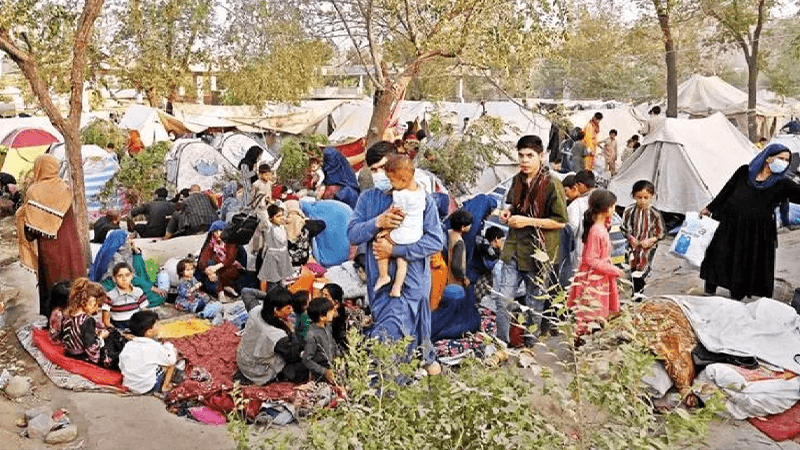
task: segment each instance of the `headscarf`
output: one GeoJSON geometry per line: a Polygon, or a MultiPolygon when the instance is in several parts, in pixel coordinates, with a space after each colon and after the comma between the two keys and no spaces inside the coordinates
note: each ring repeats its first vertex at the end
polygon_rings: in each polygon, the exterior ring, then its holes
{"type": "Polygon", "coordinates": [[[128,237],[128,233],[120,229],[111,231],[107,236],[106,239],[100,248],[89,271],[89,278],[95,282],[102,282],[106,277],[106,275],[109,270],[109,266],[118,250],[127,242],[128,237]]]}
{"type": "Polygon", "coordinates": [[[244,157],[240,161],[238,165],[239,169],[244,164],[246,164],[249,171],[253,171],[263,151],[261,147],[254,145],[248,149],[244,157]]]}
{"type": "Polygon", "coordinates": [[[237,213],[244,207],[244,203],[242,199],[237,198],[238,184],[236,181],[231,181],[223,187],[223,201],[218,212],[221,220],[227,221],[227,215],[231,213],[237,213]]]}
{"type": "Polygon", "coordinates": [[[765,189],[771,187],[781,179],[785,177],[788,173],[788,166],[782,173],[772,173],[765,181],[757,181],[758,175],[764,167],[768,158],[777,154],[791,151],[785,146],[778,143],[774,143],[769,145],[750,162],[748,172],[748,184],[757,189],[765,189]]]}
{"type": "Polygon", "coordinates": [[[299,236],[306,221],[305,215],[302,211],[299,201],[295,200],[289,200],[283,203],[286,210],[286,223],[285,227],[288,240],[294,243],[296,243],[299,236]]]}
{"type": "Polygon", "coordinates": [[[38,271],[38,248],[34,241],[28,241],[25,237],[25,230],[28,229],[50,239],[56,237],[61,227],[63,219],[72,204],[72,193],[70,189],[58,175],[60,165],[57,159],[46,153],[36,158],[33,171],[34,181],[27,191],[24,205],[16,212],[16,221],[20,261],[22,265],[34,271],[38,271]]]}
{"type": "Polygon", "coordinates": [[[201,249],[201,253],[207,246],[212,245],[212,249],[215,255],[219,260],[223,260],[225,257],[224,251],[225,247],[225,243],[221,238],[216,242],[213,237],[215,231],[219,231],[224,230],[227,225],[226,221],[218,220],[212,223],[210,227],[205,241],[201,249]],[[220,250],[222,250],[222,255],[220,255],[220,250]]]}
{"type": "Polygon", "coordinates": [[[358,192],[359,190],[357,179],[353,170],[346,158],[333,147],[327,147],[323,153],[323,165],[322,169],[325,176],[324,180],[324,184],[329,185],[333,185],[348,186],[354,189],[358,192]]]}

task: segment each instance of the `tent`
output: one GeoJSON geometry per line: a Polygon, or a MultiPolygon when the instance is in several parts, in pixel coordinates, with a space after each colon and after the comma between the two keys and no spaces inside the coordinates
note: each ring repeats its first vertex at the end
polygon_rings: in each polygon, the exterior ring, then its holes
{"type": "MultiPolygon", "coordinates": [[[[248,149],[255,145],[264,149],[264,146],[252,137],[246,134],[239,132],[226,132],[215,139],[211,145],[219,150],[224,157],[233,165],[237,166],[239,162],[245,155],[248,149]]],[[[259,164],[264,163],[272,165],[276,160],[275,156],[271,154],[267,148],[260,157],[259,164]]]]}
{"type": "MultiPolygon", "coordinates": [[[[707,77],[696,74],[678,86],[678,113],[687,114],[691,118],[706,117],[716,112],[721,112],[743,133],[748,134],[748,124],[747,111],[748,95],[716,76],[707,77]]],[[[777,105],[772,105],[759,101],[756,105],[757,127],[758,136],[769,139],[778,129],[789,114],[777,105]]]]}
{"type": "Polygon", "coordinates": [[[0,144],[8,149],[2,165],[2,171],[10,174],[19,179],[29,170],[32,169],[34,160],[39,156],[45,153],[49,146],[54,143],[58,142],[58,138],[49,132],[38,128],[18,128],[7,134],[0,144]]]}
{"type": "Polygon", "coordinates": [[[172,148],[166,157],[166,178],[168,183],[175,185],[178,189],[187,188],[194,184],[199,185],[203,190],[213,188],[215,184],[222,184],[226,178],[235,176],[238,172],[234,164],[229,161],[215,148],[199,139],[179,139],[174,142],[172,148]]]}
{"type": "Polygon", "coordinates": [[[656,187],[655,207],[666,212],[682,213],[702,210],[721,189],[731,176],[741,165],[749,163],[756,153],[756,149],[743,134],[736,129],[723,114],[717,113],[707,118],[691,120],[687,119],[666,119],[663,127],[643,139],[641,147],[626,161],[607,188],[615,193],[619,204],[624,206],[632,203],[631,190],[634,183],[643,179],[652,181],[656,187]]]}
{"type": "Polygon", "coordinates": [[[163,124],[158,111],[154,108],[141,105],[131,105],[127,110],[119,123],[119,127],[124,130],[137,130],[145,146],[150,146],[156,142],[169,140],[168,134],[163,124]]]}
{"type": "MultiPolygon", "coordinates": [[[[108,181],[119,171],[120,167],[116,154],[111,153],[96,145],[82,145],[81,150],[83,165],[85,190],[88,212],[98,211],[108,206],[100,202],[97,196],[105,187],[108,181]]],[[[69,167],[66,155],[66,147],[62,142],[52,146],[48,152],[61,162],[60,176],[68,180],[69,167]]]]}
{"type": "Polygon", "coordinates": [[[630,106],[607,110],[587,110],[574,113],[569,118],[573,125],[577,127],[584,128],[596,112],[603,113],[603,118],[600,123],[600,133],[598,137],[599,140],[607,139],[609,130],[614,129],[618,132],[617,136],[618,158],[621,158],[625,146],[628,139],[635,134],[639,134],[640,129],[646,120],[637,110],[630,106]]]}

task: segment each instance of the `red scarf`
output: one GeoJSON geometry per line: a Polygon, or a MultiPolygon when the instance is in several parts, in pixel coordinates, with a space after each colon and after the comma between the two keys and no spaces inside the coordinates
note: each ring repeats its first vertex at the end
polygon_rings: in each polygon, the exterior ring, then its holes
{"type": "Polygon", "coordinates": [[[549,181],[549,171],[547,167],[542,167],[531,182],[527,183],[527,175],[521,172],[516,175],[512,181],[511,192],[511,199],[512,213],[517,214],[521,214],[536,218],[543,218],[546,213],[547,189],[549,181]]]}

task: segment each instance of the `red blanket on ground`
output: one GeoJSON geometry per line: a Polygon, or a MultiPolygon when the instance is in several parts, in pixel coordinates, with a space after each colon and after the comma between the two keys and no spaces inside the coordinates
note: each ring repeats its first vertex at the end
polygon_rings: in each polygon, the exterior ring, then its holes
{"type": "Polygon", "coordinates": [[[800,401],[791,408],[783,413],[762,418],[753,418],[747,419],[751,424],[775,441],[782,441],[794,438],[797,440],[800,435],[800,401]]]}
{"type": "MultiPolygon", "coordinates": [[[[167,402],[174,402],[191,399],[198,399],[211,408],[223,413],[229,413],[234,407],[231,391],[233,386],[233,376],[237,369],[236,362],[236,351],[240,338],[235,334],[238,328],[226,321],[223,325],[215,327],[205,333],[172,341],[186,361],[186,380],[167,394],[167,402]]],[[[247,409],[247,416],[254,418],[264,400],[282,400],[290,402],[294,399],[296,384],[280,382],[262,386],[244,386],[241,391],[244,398],[250,399],[247,409]]]]}
{"type": "Polygon", "coordinates": [[[47,359],[65,370],[82,376],[97,384],[117,387],[122,390],[128,390],[122,386],[122,374],[119,372],[103,368],[88,362],[69,357],[64,354],[64,348],[62,344],[53,342],[50,338],[48,331],[33,327],[32,332],[33,342],[47,359]]]}

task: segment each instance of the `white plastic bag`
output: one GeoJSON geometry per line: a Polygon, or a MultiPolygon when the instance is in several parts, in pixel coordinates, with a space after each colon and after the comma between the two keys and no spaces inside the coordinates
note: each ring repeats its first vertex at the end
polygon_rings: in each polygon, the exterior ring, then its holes
{"type": "Polygon", "coordinates": [[[705,256],[706,249],[709,245],[718,226],[719,222],[706,216],[701,217],[698,212],[688,212],[684,222],[674,240],[670,249],[672,253],[686,260],[694,267],[700,267],[705,256]]]}

